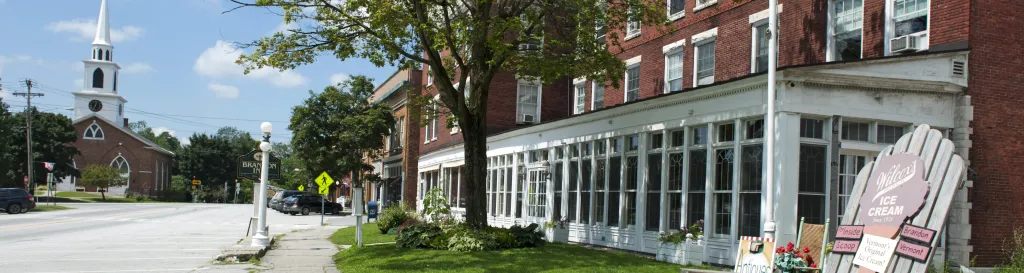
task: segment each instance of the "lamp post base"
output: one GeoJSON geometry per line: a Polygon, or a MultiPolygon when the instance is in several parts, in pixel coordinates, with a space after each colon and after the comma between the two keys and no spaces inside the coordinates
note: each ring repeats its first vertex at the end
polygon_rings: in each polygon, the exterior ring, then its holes
{"type": "Polygon", "coordinates": [[[265,231],[261,233],[258,233],[255,235],[253,237],[251,246],[258,247],[266,247],[270,245],[270,239],[267,235],[265,231]]]}

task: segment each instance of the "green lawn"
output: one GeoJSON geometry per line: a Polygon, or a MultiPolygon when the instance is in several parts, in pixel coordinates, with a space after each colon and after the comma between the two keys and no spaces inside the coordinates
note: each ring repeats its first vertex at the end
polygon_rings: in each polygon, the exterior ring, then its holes
{"type": "MultiPolygon", "coordinates": [[[[391,242],[395,242],[395,235],[380,234],[376,221],[372,223],[365,223],[363,226],[363,241],[364,245],[369,244],[391,242]]],[[[356,245],[355,232],[355,226],[340,229],[332,234],[330,238],[331,242],[338,245],[356,245]]]]}
{"type": "Polygon", "coordinates": [[[74,209],[74,208],[56,205],[38,205],[33,209],[30,211],[50,211],[63,210],[74,209]]]}
{"type": "Polygon", "coordinates": [[[99,197],[99,194],[82,192],[57,192],[56,195],[58,197],[69,197],[82,198],[86,198],[99,197]]]}
{"type": "Polygon", "coordinates": [[[633,273],[656,272],[679,272],[683,265],[659,262],[649,258],[616,251],[597,250],[573,245],[558,243],[547,243],[543,247],[477,252],[460,252],[439,250],[398,248],[392,245],[365,246],[361,248],[350,248],[337,253],[334,257],[338,269],[344,272],[624,272],[633,273]]]}

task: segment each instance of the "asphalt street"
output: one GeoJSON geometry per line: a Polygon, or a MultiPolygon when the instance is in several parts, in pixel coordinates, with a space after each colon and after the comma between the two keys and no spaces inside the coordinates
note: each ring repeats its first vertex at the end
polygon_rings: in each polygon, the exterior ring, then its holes
{"type": "MultiPolygon", "coordinates": [[[[223,248],[233,245],[246,236],[247,227],[253,212],[253,205],[217,204],[158,203],[122,204],[72,203],[62,205],[76,208],[71,210],[26,213],[13,215],[0,214],[0,253],[4,254],[0,261],[0,272],[38,273],[43,272],[204,272],[223,248]]],[[[268,209],[268,224],[272,235],[320,225],[320,215],[291,216],[268,209]]],[[[354,224],[354,217],[326,215],[325,220],[331,226],[346,226],[354,224]]]]}

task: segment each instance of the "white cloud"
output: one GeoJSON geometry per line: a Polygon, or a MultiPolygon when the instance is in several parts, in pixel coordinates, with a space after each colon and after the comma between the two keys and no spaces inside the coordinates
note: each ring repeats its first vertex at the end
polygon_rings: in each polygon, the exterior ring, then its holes
{"type": "Polygon", "coordinates": [[[299,26],[294,22],[286,24],[282,22],[282,23],[278,24],[269,34],[273,35],[272,34],[280,32],[287,34],[291,34],[290,33],[285,31],[289,30],[296,29],[299,29],[299,26]]]}
{"type": "Polygon", "coordinates": [[[208,84],[208,89],[213,92],[216,97],[221,98],[233,99],[238,98],[239,94],[239,89],[233,86],[214,83],[208,84]]]}
{"type": "Polygon", "coordinates": [[[169,135],[174,136],[176,135],[176,131],[169,129],[165,127],[156,127],[158,128],[153,128],[154,133],[157,135],[159,135],[163,133],[163,132],[167,132],[169,135]]]}
{"type": "Polygon", "coordinates": [[[182,146],[189,145],[190,145],[190,138],[188,137],[179,137],[179,141],[182,146]]]}
{"type": "Polygon", "coordinates": [[[252,70],[248,75],[245,76],[243,67],[234,62],[241,56],[242,52],[232,47],[229,41],[217,41],[214,46],[203,51],[194,64],[193,70],[201,75],[219,79],[235,77],[243,77],[267,81],[276,86],[281,87],[292,88],[305,85],[308,79],[294,70],[290,70],[280,71],[274,68],[266,67],[252,70]]]}
{"type": "Polygon", "coordinates": [[[135,62],[126,65],[121,69],[124,73],[129,74],[141,74],[150,72],[154,72],[158,71],[151,67],[148,63],[142,62],[135,62]]]}
{"type": "MultiPolygon", "coordinates": [[[[74,34],[71,38],[72,41],[87,41],[95,38],[97,25],[96,20],[77,19],[72,20],[60,21],[49,23],[45,28],[50,31],[57,33],[67,32],[74,34]]],[[[111,41],[115,43],[119,42],[135,40],[142,36],[144,32],[144,28],[129,25],[118,28],[110,28],[111,41]]]]}
{"type": "Polygon", "coordinates": [[[74,87],[84,89],[84,79],[79,78],[79,79],[74,80],[74,87]]]}
{"type": "Polygon", "coordinates": [[[12,64],[20,63],[25,64],[44,65],[46,63],[41,59],[40,59],[25,55],[5,56],[0,55],[0,75],[2,77],[5,65],[12,64]]]}
{"type": "Polygon", "coordinates": [[[331,85],[337,85],[346,80],[350,77],[348,74],[342,73],[335,73],[330,76],[329,80],[331,85]]]}

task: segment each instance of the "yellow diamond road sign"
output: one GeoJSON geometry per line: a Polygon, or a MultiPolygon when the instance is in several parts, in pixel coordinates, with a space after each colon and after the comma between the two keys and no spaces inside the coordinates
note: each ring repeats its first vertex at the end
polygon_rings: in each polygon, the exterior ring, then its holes
{"type": "Polygon", "coordinates": [[[303,185],[299,185],[298,188],[299,191],[304,191],[304,189],[305,189],[303,185]]]}
{"type": "Polygon", "coordinates": [[[328,194],[329,192],[329,186],[334,183],[334,180],[325,172],[323,172],[320,176],[315,179],[315,181],[319,186],[319,194],[328,194]]]}

